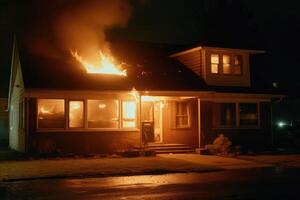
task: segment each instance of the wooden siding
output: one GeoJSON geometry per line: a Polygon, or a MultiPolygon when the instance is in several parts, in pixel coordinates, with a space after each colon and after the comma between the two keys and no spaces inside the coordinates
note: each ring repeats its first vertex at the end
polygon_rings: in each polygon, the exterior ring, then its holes
{"type": "Polygon", "coordinates": [[[24,120],[24,116],[23,118],[24,112],[23,108],[24,102],[24,85],[21,67],[19,57],[18,51],[16,47],[14,47],[13,54],[12,67],[11,74],[9,108],[9,133],[9,146],[13,149],[17,150],[18,151],[25,151],[25,141],[24,120]]]}
{"type": "Polygon", "coordinates": [[[195,51],[193,52],[181,55],[177,57],[176,57],[180,62],[186,66],[196,74],[200,76],[201,74],[201,51],[195,51]]]}
{"type": "Polygon", "coordinates": [[[194,148],[197,148],[199,139],[198,138],[198,114],[197,99],[190,100],[191,104],[191,127],[189,128],[175,128],[173,124],[174,124],[175,116],[174,118],[175,111],[175,107],[173,106],[172,105],[171,101],[168,101],[165,108],[164,107],[163,128],[163,142],[166,143],[170,143],[185,144],[190,146],[194,148]]]}

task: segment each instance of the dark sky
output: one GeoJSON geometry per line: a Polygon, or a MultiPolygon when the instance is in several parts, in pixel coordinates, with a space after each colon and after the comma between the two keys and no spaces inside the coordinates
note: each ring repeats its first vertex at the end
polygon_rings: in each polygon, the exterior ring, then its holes
{"type": "MultiPolygon", "coordinates": [[[[300,1],[295,0],[281,1],[241,0],[244,11],[242,12],[237,8],[226,7],[221,12],[216,8],[217,14],[215,14],[215,8],[210,6],[210,1],[220,2],[225,0],[142,0],[142,5],[134,3],[136,5],[131,19],[126,29],[111,32],[116,36],[128,39],[164,43],[189,44],[197,42],[213,41],[221,46],[237,47],[239,45],[247,47],[253,46],[267,51],[266,58],[266,66],[261,70],[265,72],[273,71],[266,78],[277,80],[286,86],[299,85],[298,77],[300,66],[298,51],[300,43],[300,1]],[[228,25],[223,21],[232,20],[228,25]],[[246,25],[242,25],[243,20],[247,21],[246,25]],[[222,20],[214,20],[214,18],[219,19],[223,15],[222,20]],[[236,13],[236,14],[228,14],[225,12],[236,13]]],[[[19,31],[19,27],[27,24],[31,25],[31,18],[23,19],[25,15],[31,16],[32,12],[37,12],[38,8],[24,3],[24,1],[17,1],[1,0],[0,7],[0,52],[1,56],[0,65],[0,97],[6,97],[8,92],[8,87],[12,33],[19,31]]],[[[78,0],[69,0],[70,4],[78,0]]],[[[25,2],[36,2],[33,0],[25,2]]],[[[39,17],[38,13],[35,17],[39,17]]],[[[43,26],[47,26],[46,22],[43,26]]]]}

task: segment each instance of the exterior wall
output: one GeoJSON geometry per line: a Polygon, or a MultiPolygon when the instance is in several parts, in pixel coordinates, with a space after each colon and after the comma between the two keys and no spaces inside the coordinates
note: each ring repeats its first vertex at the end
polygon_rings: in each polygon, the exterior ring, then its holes
{"type": "Polygon", "coordinates": [[[202,75],[202,56],[201,50],[197,50],[199,51],[194,51],[189,53],[183,54],[176,57],[180,62],[186,66],[196,74],[200,76],[202,75]]]}
{"type": "Polygon", "coordinates": [[[258,128],[217,128],[213,128],[212,124],[213,118],[213,114],[212,110],[213,102],[209,101],[202,101],[201,104],[201,132],[202,138],[201,143],[201,147],[203,147],[207,144],[211,144],[218,135],[222,133],[232,141],[233,146],[240,145],[242,146],[242,148],[257,150],[262,150],[270,146],[271,142],[271,122],[270,103],[266,102],[260,102],[260,127],[258,128]]]}
{"type": "Polygon", "coordinates": [[[172,105],[171,101],[168,101],[165,107],[163,115],[164,115],[163,120],[163,142],[165,143],[169,143],[186,144],[192,147],[197,148],[199,139],[198,138],[198,111],[197,100],[193,99],[195,100],[191,100],[191,127],[189,128],[175,128],[173,124],[175,119],[175,107],[173,106],[172,105]]]}
{"type": "Polygon", "coordinates": [[[1,144],[7,146],[8,146],[8,139],[9,135],[8,120],[7,103],[7,99],[3,98],[1,98],[0,101],[0,146],[1,144]]]}
{"type": "Polygon", "coordinates": [[[88,154],[93,153],[111,153],[123,150],[127,150],[135,146],[140,144],[140,135],[139,131],[105,131],[89,130],[83,131],[61,130],[48,130],[42,131],[37,129],[37,113],[36,106],[37,98],[27,98],[27,105],[28,113],[26,122],[28,127],[27,131],[28,135],[27,140],[28,145],[27,147],[27,151],[33,153],[50,153],[54,152],[63,153],[88,154]]]}
{"type": "Polygon", "coordinates": [[[10,84],[9,115],[9,147],[18,151],[25,151],[25,136],[23,118],[24,113],[23,110],[24,85],[21,68],[19,58],[18,52],[16,48],[14,48],[13,57],[11,76],[10,84]]]}

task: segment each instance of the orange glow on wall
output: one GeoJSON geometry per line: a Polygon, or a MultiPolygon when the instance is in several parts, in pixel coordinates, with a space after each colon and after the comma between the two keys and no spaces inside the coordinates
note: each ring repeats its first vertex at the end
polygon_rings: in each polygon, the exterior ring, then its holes
{"type": "Polygon", "coordinates": [[[108,55],[105,55],[101,50],[97,55],[97,57],[98,63],[93,64],[85,60],[79,55],[77,51],[71,51],[72,56],[79,62],[83,65],[87,73],[96,74],[106,74],[123,76],[127,76],[127,74],[126,70],[122,69],[122,66],[120,65],[115,64],[115,62],[112,56],[108,55]]]}

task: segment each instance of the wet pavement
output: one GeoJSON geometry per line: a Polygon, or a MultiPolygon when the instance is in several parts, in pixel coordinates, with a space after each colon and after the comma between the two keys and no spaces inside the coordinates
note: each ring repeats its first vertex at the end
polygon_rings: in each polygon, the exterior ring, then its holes
{"type": "Polygon", "coordinates": [[[202,173],[185,173],[177,174],[155,175],[114,177],[98,178],[72,179],[51,179],[11,182],[4,182],[0,183],[0,199],[202,199],[282,199],[300,199],[300,169],[270,168],[266,169],[249,169],[202,173]]]}

